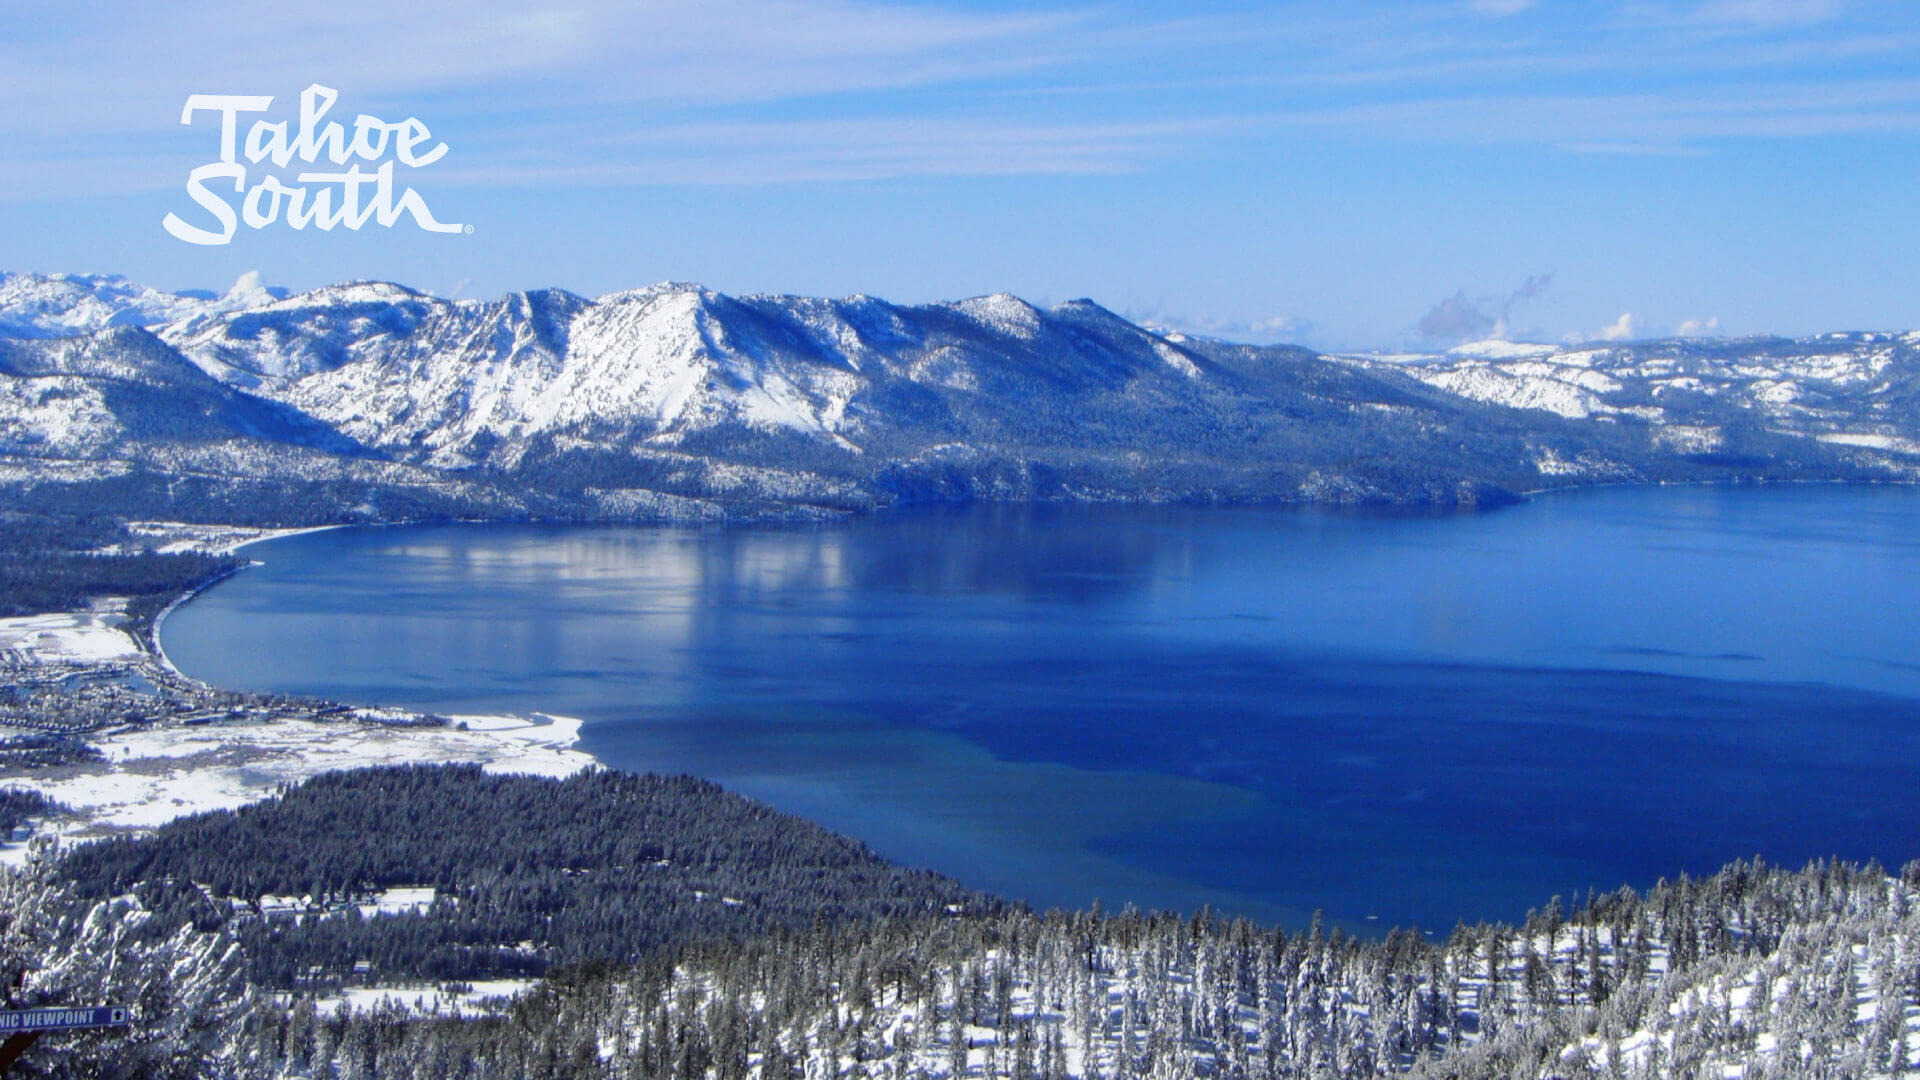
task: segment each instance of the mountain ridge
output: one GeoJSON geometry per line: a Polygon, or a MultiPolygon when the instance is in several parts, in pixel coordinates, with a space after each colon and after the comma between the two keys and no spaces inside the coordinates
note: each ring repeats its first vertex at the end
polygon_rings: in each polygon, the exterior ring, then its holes
{"type": "MultiPolygon", "coordinates": [[[[769,294],[734,296],[675,281],[588,298],[557,288],[451,301],[393,282],[353,282],[285,295],[246,275],[224,294],[164,294],[112,276],[0,274],[0,453],[15,476],[112,467],[159,477],[188,460],[307,491],[319,471],[381,487],[400,477],[447,513],[481,490],[486,516],[730,516],[871,509],[903,502],[981,499],[1283,502],[1490,505],[1565,483],[1825,479],[1920,480],[1920,333],[1465,348],[1408,361],[1249,345],[1145,328],[1083,298],[1041,308],[1006,293],[921,305],[769,294]]],[[[334,495],[326,512],[353,520],[362,501],[334,495]]]]}

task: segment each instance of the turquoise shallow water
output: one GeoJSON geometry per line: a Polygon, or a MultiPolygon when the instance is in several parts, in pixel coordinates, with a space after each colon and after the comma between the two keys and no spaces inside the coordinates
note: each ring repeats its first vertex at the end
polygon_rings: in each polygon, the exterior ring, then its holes
{"type": "Polygon", "coordinates": [[[699,530],[538,526],[448,526],[342,530],[248,548],[265,564],[213,588],[168,619],[164,644],[183,670],[218,684],[451,711],[542,710],[586,717],[583,746],[615,766],[698,772],[862,838],[884,853],[1041,903],[1215,907],[1295,923],[1317,908],[1357,926],[1519,916],[1546,898],[1704,870],[1752,853],[1790,863],[1825,854],[1903,862],[1920,850],[1920,494],[1907,489],[1623,489],[1555,495],[1500,512],[1420,517],[1235,509],[973,507],[903,511],[817,528],[699,530]]]}

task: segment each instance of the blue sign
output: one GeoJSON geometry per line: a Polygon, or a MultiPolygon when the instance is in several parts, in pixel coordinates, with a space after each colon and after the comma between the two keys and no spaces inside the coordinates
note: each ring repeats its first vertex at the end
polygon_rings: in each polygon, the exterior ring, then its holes
{"type": "Polygon", "coordinates": [[[0,1033],[9,1032],[43,1031],[125,1026],[130,1022],[128,1009],[121,1007],[80,1007],[21,1010],[0,1010],[0,1033]]]}

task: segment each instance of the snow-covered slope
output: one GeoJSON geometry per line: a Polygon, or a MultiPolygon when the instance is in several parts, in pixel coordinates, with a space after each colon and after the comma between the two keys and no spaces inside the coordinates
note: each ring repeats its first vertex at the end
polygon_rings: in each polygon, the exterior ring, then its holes
{"type": "Polygon", "coordinates": [[[1541,409],[1572,418],[1633,416],[1655,425],[1749,419],[1783,432],[1812,436],[1853,435],[1860,445],[1874,445],[1873,437],[1910,437],[1915,418],[1911,394],[1920,373],[1920,334],[1850,333],[1803,339],[1760,338],[1730,341],[1675,339],[1617,345],[1547,346],[1498,342],[1459,347],[1444,357],[1405,365],[1406,370],[1422,381],[1472,399],[1522,409],[1541,409]]]}
{"type": "Polygon", "coordinates": [[[141,454],[158,444],[206,444],[235,439],[262,440],[341,453],[353,451],[353,445],[328,426],[292,408],[245,394],[212,378],[145,329],[117,326],[87,336],[12,342],[0,340],[0,454],[64,458],[97,458],[141,454]]]}
{"type": "Polygon", "coordinates": [[[1744,478],[1920,478],[1920,335],[1837,335],[1800,341],[1661,342],[1574,348],[1492,342],[1396,364],[1150,332],[1085,299],[1041,309],[1007,293],[912,307],[867,297],[730,296],[674,282],[590,299],[553,289],[484,300],[445,300],[401,285],[365,281],[283,297],[250,274],[220,298],[166,295],[114,278],[13,275],[0,280],[0,456],[161,464],[234,457],[296,477],[402,467],[431,484],[493,486],[487,504],[591,516],[655,512],[665,498],[855,508],[926,499],[1144,499],[1476,503],[1566,482],[1744,478]],[[359,464],[316,466],[314,452],[359,464]]]}
{"type": "Polygon", "coordinates": [[[949,392],[998,396],[1040,390],[1058,397],[1113,391],[1142,381],[1202,379],[1208,362],[1082,300],[1043,312],[1007,294],[907,309],[862,296],[839,301],[779,296],[729,297],[692,285],[669,283],[588,300],[560,291],[515,294],[494,302],[438,300],[392,284],[363,284],[323,289],[248,310],[202,313],[163,329],[165,338],[214,376],[296,406],[363,443],[437,467],[516,467],[537,439],[552,447],[604,446],[614,442],[677,448],[701,433],[729,430],[798,437],[823,449],[859,455],[871,436],[950,417],[949,392]]]}
{"type": "Polygon", "coordinates": [[[224,295],[167,293],[134,283],[119,275],[0,273],[0,338],[49,338],[91,333],[113,326],[154,326],[174,322],[206,312],[242,309],[268,303],[285,292],[264,287],[256,271],[242,275],[224,295]]]}

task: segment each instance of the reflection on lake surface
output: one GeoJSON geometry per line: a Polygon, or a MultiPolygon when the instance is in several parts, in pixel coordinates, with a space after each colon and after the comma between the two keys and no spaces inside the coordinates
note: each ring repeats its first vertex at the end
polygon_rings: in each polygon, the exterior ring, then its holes
{"type": "Polygon", "coordinates": [[[166,622],[165,646],[183,670],[218,684],[451,711],[544,710],[587,717],[583,746],[617,767],[697,772],[862,838],[884,853],[1045,905],[1214,906],[1294,922],[1316,908],[1358,925],[1514,917],[1550,896],[1709,870],[1736,856],[1920,858],[1920,497],[1908,489],[1693,489],[1574,492],[1495,513],[1412,518],[1281,510],[981,507],[910,510],[818,528],[702,530],[539,526],[453,526],[350,530],[297,537],[248,549],[266,564],[210,590],[166,622]]]}

